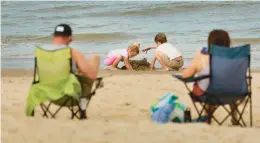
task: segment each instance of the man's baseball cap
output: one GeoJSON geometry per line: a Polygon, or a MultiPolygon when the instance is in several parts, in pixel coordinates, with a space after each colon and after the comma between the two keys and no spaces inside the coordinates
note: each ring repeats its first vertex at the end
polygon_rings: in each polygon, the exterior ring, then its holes
{"type": "Polygon", "coordinates": [[[66,24],[60,24],[56,26],[53,34],[55,36],[61,36],[65,37],[72,36],[72,30],[70,26],[66,24]]]}

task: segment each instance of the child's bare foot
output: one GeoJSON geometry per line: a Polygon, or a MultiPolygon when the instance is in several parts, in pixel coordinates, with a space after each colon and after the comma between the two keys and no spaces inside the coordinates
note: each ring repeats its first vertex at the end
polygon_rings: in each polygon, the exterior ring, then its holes
{"type": "Polygon", "coordinates": [[[163,68],[164,73],[165,72],[170,71],[170,69],[168,68],[163,68]]]}
{"type": "Polygon", "coordinates": [[[155,69],[155,68],[152,64],[150,67],[150,71],[154,71],[155,69]]]}
{"type": "Polygon", "coordinates": [[[118,70],[118,68],[114,67],[110,67],[110,70],[118,70]]]}

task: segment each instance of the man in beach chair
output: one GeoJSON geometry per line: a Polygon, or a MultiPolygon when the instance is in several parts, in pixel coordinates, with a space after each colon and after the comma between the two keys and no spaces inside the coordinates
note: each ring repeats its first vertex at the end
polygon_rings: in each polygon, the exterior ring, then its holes
{"type": "Polygon", "coordinates": [[[27,98],[26,113],[27,116],[34,116],[34,112],[37,105],[41,105],[40,106],[43,112],[43,117],[47,117],[55,118],[55,117],[62,107],[67,107],[71,112],[71,118],[77,117],[79,119],[86,119],[86,109],[92,96],[94,95],[97,88],[101,87],[102,83],[102,78],[97,78],[100,60],[99,56],[95,56],[90,60],[85,60],[84,55],[80,52],[75,49],[68,46],[72,39],[72,31],[69,25],[65,24],[61,24],[56,27],[53,36],[54,45],[50,45],[49,47],[36,47],[35,52],[35,56],[34,79],[27,98]],[[58,109],[54,112],[51,112],[51,104],[58,105],[58,109]],[[80,74],[75,74],[76,70],[77,66],[80,74]],[[45,104],[48,100],[49,102],[47,105],[45,104]],[[93,85],[96,87],[92,90],[93,85]]]}
{"type": "Polygon", "coordinates": [[[228,118],[228,117],[232,117],[232,121],[233,125],[239,125],[242,127],[247,127],[246,123],[243,117],[243,115],[249,102],[249,107],[250,125],[252,128],[252,109],[251,86],[251,82],[250,59],[250,45],[246,45],[238,47],[230,48],[225,47],[221,46],[211,45],[209,53],[209,66],[210,74],[198,77],[183,78],[179,75],[172,75],[180,80],[184,82],[187,89],[197,112],[199,116],[198,121],[202,120],[202,114],[206,110],[208,123],[210,124],[212,119],[217,122],[218,125],[222,125],[228,118]],[[192,82],[198,82],[205,79],[209,79],[209,85],[204,94],[200,96],[196,95],[187,85],[187,83],[192,82]],[[223,107],[228,114],[223,120],[218,120],[214,115],[214,113],[219,107],[223,107]],[[202,109],[200,111],[197,104],[201,105],[202,109]],[[229,110],[225,105],[230,105],[231,109],[229,110]],[[242,108],[239,110],[239,105],[241,105],[244,104],[242,108]],[[234,117],[235,112],[238,116],[234,117]]]}

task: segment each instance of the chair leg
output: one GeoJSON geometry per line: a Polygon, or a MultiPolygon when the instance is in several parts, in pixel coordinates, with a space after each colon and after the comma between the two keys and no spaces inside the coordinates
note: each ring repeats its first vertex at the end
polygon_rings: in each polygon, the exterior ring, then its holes
{"type": "Polygon", "coordinates": [[[35,112],[34,109],[31,114],[31,116],[34,116],[35,112]]]}
{"type": "Polygon", "coordinates": [[[75,119],[73,118],[75,117],[77,112],[74,112],[74,107],[73,109],[74,101],[72,97],[70,98],[72,103],[71,102],[72,106],[69,107],[71,112],[71,119],[75,119]]]}
{"type": "Polygon", "coordinates": [[[201,120],[202,115],[205,109],[206,104],[202,105],[201,103],[202,107],[202,110],[199,112],[200,111],[196,108],[199,116],[197,120],[197,121],[201,120]]]}
{"type": "Polygon", "coordinates": [[[86,112],[86,110],[80,110],[80,119],[82,120],[87,119],[86,112]]]}
{"type": "Polygon", "coordinates": [[[86,110],[87,107],[89,102],[89,99],[85,97],[81,97],[79,102],[79,106],[80,118],[81,120],[86,119],[87,119],[86,110]]]}
{"type": "Polygon", "coordinates": [[[71,108],[71,119],[74,119],[75,114],[74,116],[74,110],[73,106],[69,107],[71,108]]]}
{"type": "MultiPolygon", "coordinates": [[[[229,117],[231,116],[232,118],[232,115],[235,110],[233,110],[229,111],[223,104],[222,106],[226,111],[228,114],[220,123],[219,125],[221,126],[228,118],[229,117]]],[[[239,123],[241,122],[237,122],[240,120],[234,119],[234,122],[241,126],[241,127],[244,126],[239,123]]],[[[237,111],[238,113],[240,112],[238,111],[237,111]]]]}
{"type": "Polygon", "coordinates": [[[41,116],[48,118],[47,112],[47,108],[42,102],[40,105],[43,112],[43,115],[41,116]]]}
{"type": "MultiPolygon", "coordinates": [[[[208,105],[204,103],[205,104],[201,103],[200,104],[202,108],[200,111],[197,106],[193,100],[193,104],[197,112],[199,117],[198,116],[197,122],[199,122],[201,118],[204,111],[205,109],[205,112],[209,113],[208,112],[210,111],[208,111],[206,106],[208,105]]],[[[219,125],[220,123],[215,117],[214,115],[213,117],[213,114],[218,107],[216,107],[211,116],[211,117],[207,119],[207,123],[211,124],[211,120],[214,119],[219,125]]]]}
{"type": "Polygon", "coordinates": [[[235,105],[231,111],[225,107],[219,99],[215,97],[217,102],[219,102],[219,106],[216,107],[215,106],[213,111],[207,109],[206,106],[205,102],[207,102],[207,98],[203,103],[201,102],[199,102],[202,107],[202,110],[199,110],[196,104],[196,101],[191,97],[193,104],[199,116],[199,119],[198,117],[197,122],[200,121],[202,114],[205,109],[208,114],[208,123],[211,124],[211,120],[214,119],[215,123],[216,122],[221,126],[228,118],[228,117],[232,116],[234,119],[234,112],[237,112],[239,116],[238,115],[238,119],[235,119],[233,122],[236,124],[240,125],[242,127],[246,127],[246,124],[243,118],[243,115],[248,102],[249,102],[250,106],[250,125],[252,128],[252,100],[250,94],[248,97],[243,100],[240,100],[239,103],[232,103],[235,105]],[[214,113],[218,107],[223,107],[226,111],[228,114],[224,119],[219,121],[218,119],[214,117],[214,113]],[[240,112],[238,108],[241,103],[244,101],[246,100],[246,101],[241,112],[240,112]]]}
{"type": "MultiPolygon", "coordinates": [[[[241,102],[242,104],[242,100],[236,107],[235,105],[234,109],[238,114],[239,118],[238,116],[238,119],[235,119],[235,123],[240,125],[242,127],[246,127],[246,124],[243,118],[243,114],[245,110],[246,106],[248,102],[248,100],[246,100],[246,102],[241,112],[238,110],[238,107],[241,102]],[[240,122],[241,120],[242,124],[240,122]]],[[[234,112],[233,110],[232,113],[234,112]]]]}
{"type": "Polygon", "coordinates": [[[231,111],[229,111],[223,104],[222,106],[226,111],[228,114],[220,123],[219,125],[222,125],[228,118],[229,117],[231,116],[232,118],[232,123],[235,124],[240,125],[242,127],[246,127],[245,121],[244,121],[243,117],[242,117],[245,110],[246,106],[248,102],[248,99],[247,99],[243,108],[241,112],[238,109],[239,105],[243,102],[243,100],[236,104],[237,103],[233,103],[233,105],[231,109],[231,111]],[[234,119],[233,113],[236,112],[237,112],[239,117],[237,118],[239,119],[235,118],[234,119]]]}
{"type": "Polygon", "coordinates": [[[237,119],[232,119],[232,124],[235,125],[240,125],[242,127],[246,127],[246,126],[245,122],[244,122],[242,117],[243,113],[239,113],[238,111],[239,118],[237,119]],[[241,124],[241,122],[242,122],[242,123],[241,124]]]}
{"type": "Polygon", "coordinates": [[[80,108],[79,104],[76,112],[75,113],[76,118],[77,116],[77,119],[80,119],[80,108]]]}
{"type": "MultiPolygon", "coordinates": [[[[73,103],[74,101],[72,97],[69,98],[67,98],[61,106],[56,110],[54,114],[53,113],[49,111],[50,105],[51,107],[51,102],[46,106],[45,104],[41,103],[40,106],[43,112],[43,117],[49,118],[48,114],[49,115],[51,116],[51,118],[55,118],[56,115],[61,109],[63,107],[69,102],[70,99],[72,103],[70,104],[74,105],[73,103]]],[[[79,119],[87,119],[86,112],[86,110],[81,110],[79,103],[77,106],[79,108],[75,110],[72,105],[67,108],[71,111],[71,119],[75,119],[73,118],[75,117],[79,119]]],[[[31,115],[34,116],[34,109],[31,115]]]]}
{"type": "Polygon", "coordinates": [[[234,116],[232,115],[236,109],[237,112],[239,113],[239,120],[236,120],[237,123],[242,127],[244,126],[240,123],[240,119],[244,125],[245,126],[246,126],[244,121],[242,117],[242,116],[244,112],[244,110],[247,104],[248,100],[246,101],[243,111],[240,113],[238,109],[239,104],[240,104],[241,104],[243,100],[238,103],[238,104],[234,103],[233,104],[235,105],[235,110],[231,110],[231,112],[223,105],[219,98],[215,97],[216,101],[220,103],[222,107],[226,110],[228,114],[222,121],[219,125],[221,125],[226,121],[229,116],[233,116],[232,117],[234,116]]]}
{"type": "Polygon", "coordinates": [[[211,124],[213,118],[217,123],[219,123],[217,119],[216,121],[216,119],[213,114],[214,114],[214,113],[218,107],[213,106],[211,105],[207,105],[207,103],[205,107],[204,107],[206,111],[208,119],[207,118],[207,123],[210,124],[211,124]]]}
{"type": "Polygon", "coordinates": [[[71,108],[71,119],[74,119],[74,113],[73,102],[74,102],[71,96],[70,100],[71,98],[71,105],[73,105],[69,108],[71,108]]]}
{"type": "Polygon", "coordinates": [[[252,101],[251,92],[249,96],[250,104],[250,127],[254,126],[253,125],[253,121],[252,123],[253,118],[252,111],[252,101]]]}
{"type": "Polygon", "coordinates": [[[247,104],[249,100],[250,99],[246,99],[244,106],[241,112],[240,112],[238,108],[239,106],[244,100],[239,101],[239,103],[235,103],[235,102],[230,105],[231,106],[230,109],[231,107],[231,112],[227,111],[229,110],[227,109],[223,106],[223,107],[228,113],[229,114],[225,117],[227,118],[224,118],[222,122],[224,122],[230,115],[232,118],[232,124],[235,125],[240,125],[242,127],[246,127],[246,124],[243,118],[243,114],[245,110],[247,104]],[[238,116],[238,118],[234,117],[233,113],[236,112],[237,112],[238,116]]]}
{"type": "MultiPolygon", "coordinates": [[[[196,102],[193,98],[193,96],[191,92],[190,94],[189,94],[192,100],[192,102],[197,112],[199,117],[197,117],[199,118],[195,121],[198,122],[202,119],[202,115],[205,109],[206,112],[208,112],[206,108],[207,104],[205,102],[204,104],[201,102],[198,103],[200,104],[202,108],[203,109],[199,110],[196,104],[196,102]]],[[[207,121],[209,124],[210,122],[208,122],[208,119],[207,120],[207,121]]]]}
{"type": "Polygon", "coordinates": [[[78,110],[80,109],[74,110],[74,108],[75,107],[71,106],[67,108],[71,111],[71,119],[75,119],[73,118],[75,117],[79,119],[80,117],[76,114],[80,111],[78,110]]]}
{"type": "Polygon", "coordinates": [[[67,98],[61,106],[60,104],[60,106],[56,111],[53,115],[52,113],[52,118],[55,118],[56,115],[61,109],[62,108],[67,104],[70,98],[68,98],[68,100],[67,98]]]}
{"type": "MultiPolygon", "coordinates": [[[[197,122],[201,119],[201,115],[200,111],[199,111],[197,106],[195,102],[196,101],[192,101],[193,104],[199,117],[198,116],[197,122]]],[[[201,104],[201,103],[200,102],[200,104],[201,104]]]]}

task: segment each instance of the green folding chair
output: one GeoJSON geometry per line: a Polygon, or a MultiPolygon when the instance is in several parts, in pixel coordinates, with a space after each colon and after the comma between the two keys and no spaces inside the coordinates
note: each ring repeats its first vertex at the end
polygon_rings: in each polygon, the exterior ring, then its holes
{"type": "Polygon", "coordinates": [[[25,112],[27,116],[34,116],[34,113],[36,106],[40,105],[43,112],[42,116],[48,118],[55,118],[56,116],[63,107],[67,107],[71,112],[71,120],[75,117],[79,119],[86,119],[86,109],[92,97],[95,93],[97,89],[103,86],[102,82],[102,78],[98,78],[95,80],[91,80],[86,77],[82,76],[77,76],[72,72],[72,67],[71,48],[68,47],[56,50],[48,51],[36,46],[35,52],[35,56],[34,77],[33,82],[29,91],[29,94],[27,98],[26,110],[25,112]],[[94,86],[92,90],[86,95],[82,91],[85,83],[79,82],[79,77],[84,79],[91,82],[90,88],[94,86]],[[80,102],[83,98],[86,102],[85,109],[81,109],[80,102]],[[54,105],[60,106],[55,111],[51,111],[51,105],[54,105]]]}

